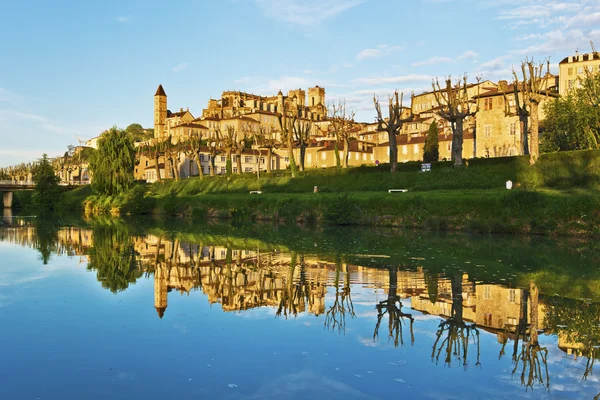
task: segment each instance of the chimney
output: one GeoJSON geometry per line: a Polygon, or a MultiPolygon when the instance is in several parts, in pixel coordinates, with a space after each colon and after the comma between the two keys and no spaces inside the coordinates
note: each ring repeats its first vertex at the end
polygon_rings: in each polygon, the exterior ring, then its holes
{"type": "Polygon", "coordinates": [[[180,108],[180,112],[183,112],[183,108],[180,108]]]}
{"type": "Polygon", "coordinates": [[[506,92],[508,88],[508,82],[505,80],[500,80],[498,83],[499,90],[503,92],[506,92]]]}

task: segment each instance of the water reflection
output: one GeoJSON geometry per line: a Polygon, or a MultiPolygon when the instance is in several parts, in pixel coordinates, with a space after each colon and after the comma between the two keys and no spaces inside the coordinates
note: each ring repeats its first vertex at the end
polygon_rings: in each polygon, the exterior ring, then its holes
{"type": "Polygon", "coordinates": [[[382,265],[380,269],[362,265],[343,253],[317,255],[302,251],[282,251],[273,246],[257,244],[241,247],[237,241],[221,238],[212,242],[208,235],[201,242],[164,234],[133,235],[126,224],[99,224],[90,228],[64,227],[38,221],[30,226],[17,226],[0,230],[0,240],[36,248],[44,265],[54,253],[82,257],[87,261],[87,269],[94,272],[102,287],[114,293],[125,290],[141,278],[153,279],[154,304],[158,317],[162,319],[167,315],[169,294],[175,291],[185,294],[202,290],[210,304],[218,304],[224,312],[240,312],[261,307],[270,307],[276,317],[283,319],[294,318],[302,314],[321,316],[325,329],[341,335],[346,334],[350,322],[357,317],[351,291],[358,285],[383,292],[383,299],[373,302],[373,340],[378,343],[384,337],[396,348],[418,340],[429,341],[432,362],[450,367],[461,366],[465,369],[482,366],[481,336],[484,331],[497,336],[499,360],[509,356],[513,365],[511,373],[527,391],[537,387],[551,390],[551,378],[548,366],[549,346],[540,344],[540,335],[553,335],[557,340],[557,347],[567,355],[586,360],[581,379],[588,379],[600,354],[600,303],[541,294],[535,282],[520,288],[487,281],[482,283],[476,276],[458,271],[432,271],[420,265],[382,265]],[[416,315],[432,315],[441,318],[432,337],[414,335],[420,323],[416,315]]]}

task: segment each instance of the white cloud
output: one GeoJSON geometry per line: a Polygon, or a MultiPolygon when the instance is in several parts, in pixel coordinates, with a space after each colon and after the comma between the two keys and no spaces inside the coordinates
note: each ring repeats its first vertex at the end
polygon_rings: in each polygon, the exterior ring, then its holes
{"type": "Polygon", "coordinates": [[[122,23],[126,23],[131,21],[133,20],[129,17],[125,16],[118,16],[114,19],[118,22],[122,23]]]}
{"type": "Polygon", "coordinates": [[[483,69],[494,70],[498,70],[503,68],[504,66],[504,62],[505,56],[500,56],[502,57],[497,57],[491,60],[484,62],[479,66],[483,69]]]}
{"type": "Polygon", "coordinates": [[[172,68],[173,72],[180,72],[188,68],[189,64],[190,63],[184,62],[183,62],[172,68]]]}
{"type": "Polygon", "coordinates": [[[470,50],[469,50],[457,57],[457,60],[473,60],[477,59],[479,55],[477,52],[470,50]]]}
{"type": "Polygon", "coordinates": [[[358,84],[378,85],[383,84],[394,84],[409,83],[427,81],[429,81],[433,78],[429,75],[415,74],[408,74],[410,75],[390,76],[373,77],[357,78],[352,80],[353,83],[358,84]]]}
{"type": "Polygon", "coordinates": [[[374,48],[370,48],[361,50],[354,58],[358,61],[362,61],[369,58],[377,58],[393,54],[395,52],[402,50],[402,46],[394,45],[381,44],[374,48]]]}
{"type": "Polygon", "coordinates": [[[446,63],[452,63],[454,59],[447,57],[437,56],[433,56],[423,61],[415,62],[411,64],[413,68],[414,67],[424,66],[431,65],[446,63]]]}
{"type": "Polygon", "coordinates": [[[304,26],[308,26],[317,24],[333,17],[365,2],[367,0],[288,0],[284,1],[278,0],[254,0],[266,16],[304,26]]]}

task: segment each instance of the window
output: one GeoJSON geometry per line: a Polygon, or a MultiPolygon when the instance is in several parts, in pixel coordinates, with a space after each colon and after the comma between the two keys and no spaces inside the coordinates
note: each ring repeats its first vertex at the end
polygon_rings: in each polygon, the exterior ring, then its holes
{"type": "Polygon", "coordinates": [[[252,158],[254,157],[250,156],[245,156],[244,162],[247,163],[251,163],[253,162],[252,158]]]}
{"type": "Polygon", "coordinates": [[[511,136],[515,136],[516,134],[516,122],[511,122],[509,125],[509,133],[511,136]]]}
{"type": "Polygon", "coordinates": [[[355,153],[355,159],[358,160],[359,160],[359,153],[355,153]]]}
{"type": "Polygon", "coordinates": [[[492,133],[492,126],[490,125],[485,125],[484,128],[484,135],[486,138],[490,138],[492,133]]]}
{"type": "Polygon", "coordinates": [[[568,75],[571,76],[573,75],[573,69],[574,68],[570,67],[568,69],[568,75]]]}
{"type": "Polygon", "coordinates": [[[509,289],[509,300],[511,303],[515,303],[516,301],[516,290],[514,289],[509,289]]]}
{"type": "Polygon", "coordinates": [[[578,69],[578,74],[582,74],[584,73],[584,69],[583,66],[580,66],[578,69]]]}
{"type": "Polygon", "coordinates": [[[226,157],[225,156],[221,156],[221,162],[226,162],[226,157]]]}
{"type": "Polygon", "coordinates": [[[232,170],[232,172],[237,174],[238,172],[238,171],[237,167],[233,167],[232,170]]]}
{"type": "Polygon", "coordinates": [[[488,326],[492,326],[492,314],[484,314],[484,325],[488,326]]]}
{"type": "Polygon", "coordinates": [[[289,163],[289,157],[285,157],[284,160],[284,162],[289,163]]]}
{"type": "Polygon", "coordinates": [[[225,174],[226,172],[226,167],[221,167],[221,171],[220,169],[221,174],[225,174]]]}
{"type": "Polygon", "coordinates": [[[402,153],[406,155],[408,152],[407,146],[405,145],[403,145],[402,149],[402,153]]]}
{"type": "Polygon", "coordinates": [[[566,83],[568,83],[568,89],[572,89],[573,87],[573,83],[574,81],[572,80],[570,80],[566,83]]]}
{"type": "Polygon", "coordinates": [[[414,154],[418,154],[419,152],[419,148],[418,144],[414,144],[413,147],[413,152],[414,154]]]}
{"type": "Polygon", "coordinates": [[[204,161],[204,156],[202,153],[200,156],[200,161],[204,161]]]}
{"type": "Polygon", "coordinates": [[[249,173],[253,172],[253,168],[251,167],[245,167],[244,173],[245,172],[251,172],[249,173]]]}
{"type": "Polygon", "coordinates": [[[490,285],[486,285],[485,287],[484,285],[484,299],[487,300],[491,299],[491,289],[490,285]]]}
{"type": "Polygon", "coordinates": [[[324,152],[322,152],[321,155],[322,160],[326,160],[326,153],[324,152]]]}
{"type": "Polygon", "coordinates": [[[307,162],[310,164],[312,161],[312,154],[308,154],[307,157],[307,162]]]}
{"type": "Polygon", "coordinates": [[[488,98],[484,99],[484,110],[492,110],[493,108],[493,98],[488,98]]]}

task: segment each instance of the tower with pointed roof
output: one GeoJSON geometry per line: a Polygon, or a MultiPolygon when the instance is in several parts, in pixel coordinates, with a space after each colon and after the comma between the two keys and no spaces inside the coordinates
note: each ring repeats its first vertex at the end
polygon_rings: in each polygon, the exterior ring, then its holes
{"type": "Polygon", "coordinates": [[[157,138],[163,137],[165,135],[167,112],[167,96],[161,84],[160,83],[154,96],[154,137],[157,138]]]}

